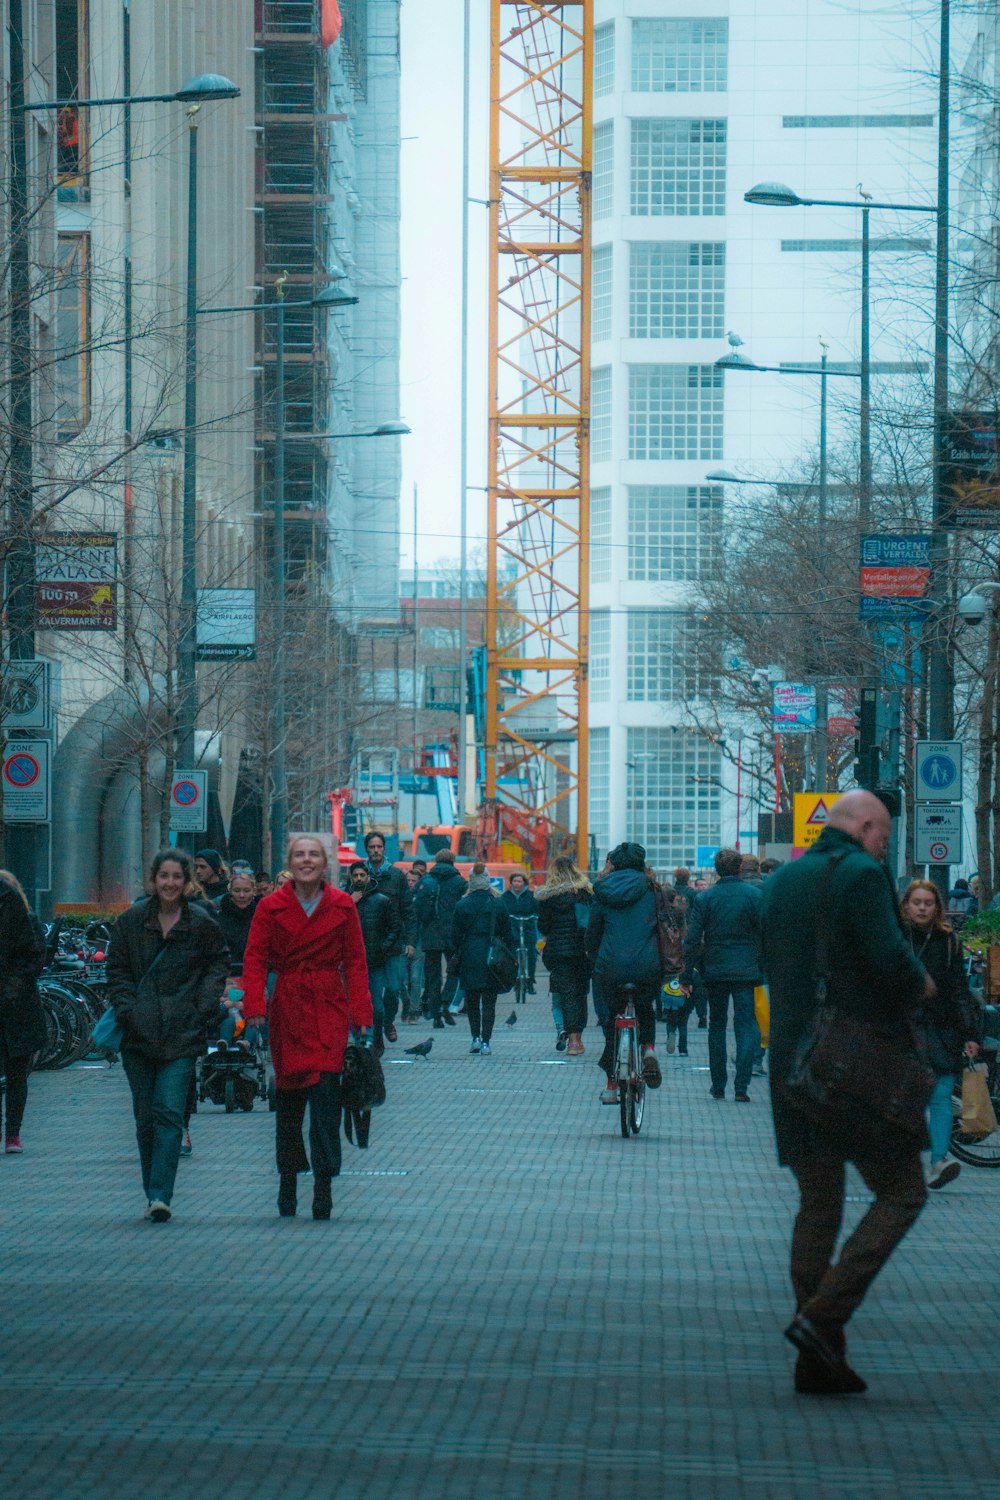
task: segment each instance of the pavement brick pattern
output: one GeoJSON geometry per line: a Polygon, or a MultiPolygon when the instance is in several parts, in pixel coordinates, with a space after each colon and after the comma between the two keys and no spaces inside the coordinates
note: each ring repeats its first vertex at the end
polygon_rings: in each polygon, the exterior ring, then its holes
{"type": "MultiPolygon", "coordinates": [[[[181,1165],[173,1222],[159,1228],[144,1222],[128,1097],[121,1069],[85,1065],[32,1079],[23,1158],[0,1158],[0,1472],[3,1494],[21,1500],[312,1500],[551,1500],[589,1496],[775,1500],[974,1500],[999,1496],[995,1379],[997,1174],[967,1167],[958,1182],[936,1196],[856,1320],[851,1352],[872,1386],[868,1397],[817,1402],[791,1392],[792,1353],[779,1334],[791,1311],[785,1266],[794,1184],[775,1164],[764,1082],[755,1079],[751,1107],[709,1100],[705,1032],[692,1029],[690,1058],[662,1057],[665,1087],[648,1097],[642,1136],[623,1142],[615,1110],[598,1106],[597,1030],[580,1061],[556,1054],[544,995],[522,1007],[514,1030],[498,1025],[492,1058],[469,1057],[467,1024],[435,1034],[431,1059],[406,1060],[402,1049],[432,1032],[406,1026],[386,1055],[389,1101],[376,1117],[367,1153],[348,1146],[329,1224],[305,1218],[276,1218],[271,1119],[264,1107],[235,1117],[205,1105],[194,1121],[195,1156],[181,1165]]],[[[856,1180],[850,1210],[860,1214],[866,1195],[856,1180]]]]}

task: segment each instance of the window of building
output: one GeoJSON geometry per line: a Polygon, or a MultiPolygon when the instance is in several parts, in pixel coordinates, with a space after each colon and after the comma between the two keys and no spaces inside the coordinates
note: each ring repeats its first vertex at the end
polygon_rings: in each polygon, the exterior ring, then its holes
{"type": "Polygon", "coordinates": [[[598,610],[591,613],[590,620],[588,681],[591,701],[595,703],[607,703],[610,697],[610,615],[608,610],[598,610]]]}
{"type": "Polygon", "coordinates": [[[631,365],[629,369],[629,455],[631,459],[693,460],[721,458],[723,437],[723,373],[710,365],[631,365]]]}
{"type": "Polygon", "coordinates": [[[613,287],[613,248],[609,245],[594,247],[592,258],[592,336],[594,340],[610,339],[612,331],[613,287]]]}
{"type": "Polygon", "coordinates": [[[847,129],[870,128],[929,128],[935,124],[934,114],[914,115],[874,114],[858,115],[826,115],[804,116],[794,115],[784,116],[782,122],[784,128],[793,129],[820,128],[847,129]]]}
{"type": "Polygon", "coordinates": [[[636,216],[722,215],[725,211],[727,125],[724,120],[632,119],[631,124],[631,213],[636,216]]]}
{"type": "Polygon", "coordinates": [[[720,92],[727,88],[728,20],[722,17],[703,18],[637,19],[632,22],[632,90],[639,92],[720,92]]]}
{"type": "Polygon", "coordinates": [[[606,96],[614,91],[615,73],[615,30],[614,21],[595,27],[594,38],[594,97],[606,96]]]}
{"type": "Polygon", "coordinates": [[[596,462],[608,461],[611,457],[611,413],[611,367],[602,367],[592,371],[591,380],[591,461],[596,462]]]}
{"type": "Polygon", "coordinates": [[[91,374],[89,288],[89,236],[83,232],[58,235],[58,263],[56,289],[55,368],[56,414],[59,437],[64,440],[74,437],[86,426],[90,416],[91,374]]]}
{"type": "Polygon", "coordinates": [[[608,486],[591,489],[590,497],[591,537],[590,566],[591,584],[606,583],[611,581],[611,490],[608,486]]]}
{"type": "Polygon", "coordinates": [[[594,220],[612,216],[614,205],[613,122],[603,122],[594,126],[593,139],[592,208],[594,220]]]}
{"type": "Polygon", "coordinates": [[[724,333],[725,243],[691,243],[679,242],[636,242],[630,245],[630,336],[634,338],[718,338],[724,333]]]}
{"type": "Polygon", "coordinates": [[[631,702],[656,702],[685,701],[708,697],[717,686],[718,674],[712,641],[701,618],[687,610],[653,609],[631,609],[628,614],[627,679],[627,699],[631,702]]]}
{"type": "MultiPolygon", "coordinates": [[[[862,248],[862,239],[815,239],[811,240],[781,240],[782,252],[806,253],[811,252],[859,254],[862,248]]],[[[870,245],[871,251],[904,253],[925,252],[931,250],[931,241],[926,238],[896,237],[872,238],[870,245]]]]}
{"type": "Polygon", "coordinates": [[[659,727],[629,729],[627,739],[627,825],[630,837],[644,844],[650,864],[662,871],[681,864],[696,866],[698,848],[720,844],[720,804],[721,752],[702,736],[692,731],[659,727]]]}
{"type": "MultiPolygon", "coordinates": [[[[57,99],[69,101],[89,97],[89,0],[55,0],[55,82],[57,99]]],[[[58,176],[60,187],[69,190],[84,187],[86,180],[86,111],[81,112],[73,105],[68,104],[58,112],[56,124],[58,176]]],[[[79,197],[68,190],[63,196],[79,197]]]]}
{"type": "Polygon", "coordinates": [[[714,576],[721,560],[723,489],[717,486],[682,486],[652,485],[630,487],[628,491],[628,576],[631,581],[668,582],[693,582],[714,576]]]}
{"type": "Polygon", "coordinates": [[[436,650],[457,650],[459,643],[459,632],[456,628],[441,626],[420,627],[420,644],[424,647],[436,650]]]}
{"type": "Polygon", "coordinates": [[[600,857],[608,849],[610,842],[610,732],[607,727],[589,730],[589,829],[599,854],[598,865],[602,862],[600,857]]]}

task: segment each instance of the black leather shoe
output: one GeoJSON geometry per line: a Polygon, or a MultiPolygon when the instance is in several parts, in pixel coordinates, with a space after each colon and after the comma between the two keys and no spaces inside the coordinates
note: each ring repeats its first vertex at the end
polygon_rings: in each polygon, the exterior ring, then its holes
{"type": "Polygon", "coordinates": [[[867,1383],[844,1362],[842,1374],[836,1374],[825,1365],[810,1355],[800,1352],[795,1368],[794,1387],[797,1394],[830,1395],[861,1394],[867,1390],[867,1383]]]}
{"type": "Polygon", "coordinates": [[[434,1029],[444,1029],[445,1023],[443,1019],[439,1016],[434,1019],[433,1024],[434,1029]]]}
{"type": "Polygon", "coordinates": [[[455,1018],[448,1009],[443,1012],[443,1019],[445,1024],[449,1026],[455,1026],[456,1024],[455,1018]]]}
{"type": "Polygon", "coordinates": [[[815,1365],[822,1365],[829,1380],[834,1383],[838,1394],[861,1393],[867,1389],[866,1383],[848,1364],[837,1334],[830,1334],[821,1329],[802,1313],[798,1313],[784,1332],[787,1339],[815,1365]]]}
{"type": "Polygon", "coordinates": [[[314,1220],[329,1220],[332,1208],[331,1179],[314,1179],[314,1192],[312,1208],[312,1216],[314,1220]]]}
{"type": "Polygon", "coordinates": [[[280,1179],[278,1201],[278,1211],[280,1217],[294,1217],[297,1209],[297,1187],[296,1176],[282,1176],[280,1179]]]}

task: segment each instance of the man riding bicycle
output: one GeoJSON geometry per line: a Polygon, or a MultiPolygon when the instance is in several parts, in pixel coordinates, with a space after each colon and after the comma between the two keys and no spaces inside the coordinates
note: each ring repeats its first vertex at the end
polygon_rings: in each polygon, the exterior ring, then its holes
{"type": "Polygon", "coordinates": [[[607,872],[594,883],[594,900],[587,930],[586,950],[594,962],[594,981],[603,998],[605,1046],[599,1064],[607,1076],[607,1086],[601,1094],[601,1103],[612,1105],[620,1102],[615,1073],[615,1017],[624,1011],[629,999],[621,987],[632,985],[642,1056],[642,1075],[648,1087],[659,1088],[662,1078],[655,1052],[655,1005],[661,982],[661,964],[657,925],[656,892],[646,873],[646,850],[638,843],[624,842],[609,853],[607,872]]]}

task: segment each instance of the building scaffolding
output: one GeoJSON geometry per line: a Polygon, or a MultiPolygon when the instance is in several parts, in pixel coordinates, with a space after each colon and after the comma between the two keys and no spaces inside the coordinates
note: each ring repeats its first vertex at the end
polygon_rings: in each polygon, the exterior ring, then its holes
{"type": "Polygon", "coordinates": [[[536,848],[544,828],[550,854],[573,849],[582,868],[587,866],[587,665],[588,655],[592,72],[593,0],[491,0],[489,427],[488,463],[487,694],[484,809],[498,830],[536,848]]]}

